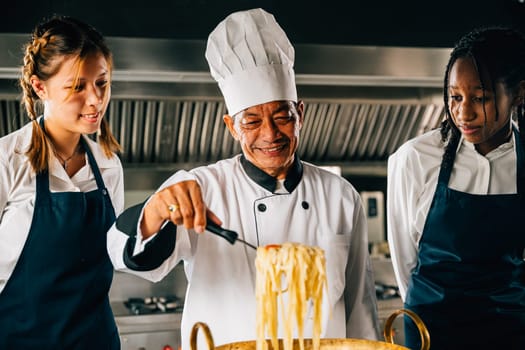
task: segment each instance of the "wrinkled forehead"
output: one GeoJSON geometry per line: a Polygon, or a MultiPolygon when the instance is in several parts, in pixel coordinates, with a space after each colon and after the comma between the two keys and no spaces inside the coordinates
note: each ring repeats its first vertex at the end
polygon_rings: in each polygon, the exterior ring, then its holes
{"type": "Polygon", "coordinates": [[[238,113],[233,117],[240,118],[250,116],[256,116],[273,115],[284,112],[290,112],[293,114],[297,114],[296,103],[297,102],[286,100],[282,101],[273,101],[253,106],[246,109],[238,113]]]}

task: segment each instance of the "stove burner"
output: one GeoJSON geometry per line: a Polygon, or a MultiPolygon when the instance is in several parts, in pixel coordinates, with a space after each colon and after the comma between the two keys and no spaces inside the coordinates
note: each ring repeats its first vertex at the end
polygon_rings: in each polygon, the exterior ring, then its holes
{"type": "Polygon", "coordinates": [[[140,314],[163,313],[174,312],[181,311],[183,307],[183,303],[181,299],[175,296],[167,296],[165,297],[156,297],[134,298],[130,298],[126,301],[124,301],[124,304],[132,314],[138,315],[140,314]]]}
{"type": "Polygon", "coordinates": [[[377,283],[375,285],[376,295],[377,299],[382,300],[384,300],[393,298],[400,297],[399,290],[397,286],[393,286],[377,283]]]}

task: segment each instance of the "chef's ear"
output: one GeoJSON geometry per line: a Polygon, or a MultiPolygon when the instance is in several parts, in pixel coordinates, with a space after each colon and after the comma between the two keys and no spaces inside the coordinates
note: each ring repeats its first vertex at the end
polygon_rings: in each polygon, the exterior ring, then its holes
{"type": "Polygon", "coordinates": [[[35,75],[32,75],[30,79],[30,80],[33,90],[38,97],[42,100],[45,98],[46,94],[45,86],[43,82],[35,75]]]}
{"type": "Polygon", "coordinates": [[[296,104],[296,110],[299,116],[298,121],[299,128],[302,128],[302,126],[304,122],[304,103],[302,100],[298,100],[296,104]]]}
{"type": "Polygon", "coordinates": [[[239,137],[235,127],[234,117],[231,116],[227,114],[226,113],[223,117],[223,120],[227,127],[230,133],[233,137],[235,140],[239,140],[239,137]]]}

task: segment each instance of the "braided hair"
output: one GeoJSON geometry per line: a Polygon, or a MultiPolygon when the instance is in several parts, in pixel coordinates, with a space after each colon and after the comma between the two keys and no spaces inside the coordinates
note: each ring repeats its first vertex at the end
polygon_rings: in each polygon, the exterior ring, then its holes
{"type": "MultiPolygon", "coordinates": [[[[490,88],[494,93],[494,99],[496,95],[495,83],[502,83],[507,92],[514,93],[518,88],[521,81],[525,81],[525,36],[516,30],[503,27],[486,27],[473,30],[462,37],[455,46],[451,53],[444,79],[444,100],[446,117],[441,126],[442,141],[446,144],[443,159],[445,166],[452,166],[451,161],[456,150],[452,147],[460,137],[460,132],[453,122],[448,100],[449,76],[451,68],[458,58],[468,58],[472,60],[477,71],[483,93],[487,90],[487,84],[491,84],[490,88]],[[486,76],[480,74],[481,70],[488,72],[486,76]]],[[[525,119],[524,113],[525,105],[522,98],[515,115],[520,130],[525,131],[525,119]]],[[[520,138],[525,145],[525,132],[520,131],[520,138]]],[[[498,117],[498,112],[496,107],[496,120],[498,117]]]]}
{"type": "MultiPolygon", "coordinates": [[[[34,171],[40,173],[48,169],[48,162],[51,151],[51,147],[47,138],[41,127],[38,125],[37,118],[42,108],[42,103],[32,86],[30,78],[34,75],[43,81],[50,79],[58,72],[65,57],[77,56],[78,70],[86,57],[95,53],[101,53],[107,61],[111,74],[113,64],[112,55],[101,34],[91,26],[71,17],[55,15],[48,20],[37,25],[33,31],[31,39],[25,44],[22,70],[22,74],[19,82],[22,89],[22,98],[21,102],[32,122],[32,139],[29,147],[25,152],[34,171]]],[[[121,147],[111,132],[107,121],[103,117],[100,130],[99,141],[105,154],[109,158],[113,157],[113,152],[120,152],[121,147]]]]}

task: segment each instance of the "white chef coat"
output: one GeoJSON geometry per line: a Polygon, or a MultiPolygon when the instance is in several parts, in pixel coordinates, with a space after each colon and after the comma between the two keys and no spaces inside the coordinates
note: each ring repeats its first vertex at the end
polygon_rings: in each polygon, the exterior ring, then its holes
{"type": "MultiPolygon", "coordinates": [[[[162,188],[187,179],[196,179],[200,185],[205,203],[223,221],[223,227],[237,232],[241,238],[257,246],[287,242],[297,242],[320,247],[325,250],[328,282],[328,292],[323,305],[322,337],[342,338],[346,337],[378,339],[377,310],[373,276],[368,254],[366,219],[358,193],[346,180],[327,171],[303,162],[303,177],[291,193],[281,194],[273,193],[259,185],[247,174],[240,161],[240,155],[209,166],[196,168],[190,172],[180,171],[176,173],[163,184],[162,188]]],[[[207,323],[210,327],[216,344],[256,339],[255,262],[256,251],[239,243],[232,245],[222,238],[207,232],[201,235],[178,226],[173,254],[157,269],[149,272],[136,272],[126,269],[122,257],[127,237],[123,232],[118,238],[116,224],[110,231],[114,241],[110,243],[109,251],[115,267],[157,281],[161,279],[180,261],[184,261],[188,285],[182,319],[182,349],[188,349],[191,328],[198,321],[207,323]]],[[[305,337],[311,337],[311,321],[305,327],[305,337]]]]}
{"type": "MultiPolygon", "coordinates": [[[[439,172],[444,150],[439,129],[424,134],[406,142],[394,153],[388,158],[387,197],[387,233],[393,265],[401,296],[404,301],[412,270],[416,267],[419,243],[436,188],[439,172]]],[[[514,136],[510,140],[484,156],[477,152],[473,144],[466,141],[462,138],[459,143],[450,180],[448,186],[455,190],[475,194],[510,194],[517,193],[516,174],[516,156],[514,136]]]]}
{"type": "MultiPolygon", "coordinates": [[[[32,130],[32,124],[28,123],[20,129],[0,138],[0,292],[2,291],[11,275],[19,258],[29,233],[33,216],[36,191],[36,177],[25,154],[31,140],[32,130]]],[[[116,215],[123,211],[124,203],[123,171],[120,160],[117,156],[108,159],[99,145],[90,139],[86,138],[102,175],[106,187],[109,193],[116,215]]],[[[97,185],[86,156],[86,165],[71,178],[66,173],[57,158],[51,157],[49,167],[49,180],[51,192],[88,192],[96,189],[97,185]]]]}

